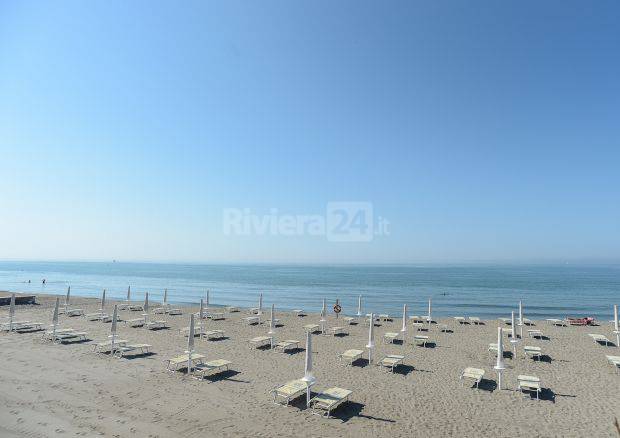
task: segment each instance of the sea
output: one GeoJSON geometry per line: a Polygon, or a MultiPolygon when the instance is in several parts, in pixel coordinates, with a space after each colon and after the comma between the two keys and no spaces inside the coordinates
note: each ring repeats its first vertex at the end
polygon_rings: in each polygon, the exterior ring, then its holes
{"type": "Polygon", "coordinates": [[[524,316],[533,319],[572,316],[593,316],[599,319],[613,318],[613,304],[620,303],[620,265],[427,265],[405,266],[340,265],[336,266],[255,264],[179,264],[103,262],[0,262],[0,291],[65,295],[69,285],[73,296],[100,297],[104,288],[108,299],[126,299],[127,289],[131,286],[132,300],[142,301],[147,290],[151,301],[162,301],[164,290],[168,289],[168,301],[175,304],[196,304],[210,290],[210,305],[231,305],[241,307],[257,307],[261,292],[265,308],[272,305],[281,310],[302,309],[308,312],[319,312],[324,298],[330,311],[338,299],[343,314],[356,314],[358,305],[358,296],[362,295],[362,311],[401,316],[404,303],[408,305],[408,315],[426,315],[430,298],[433,316],[478,316],[484,319],[510,316],[510,312],[517,309],[519,300],[523,302],[524,316]]]}

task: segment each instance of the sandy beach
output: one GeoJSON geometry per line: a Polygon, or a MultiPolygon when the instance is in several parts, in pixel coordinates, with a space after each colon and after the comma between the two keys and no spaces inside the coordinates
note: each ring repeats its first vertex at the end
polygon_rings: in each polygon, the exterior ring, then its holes
{"type": "MultiPolygon", "coordinates": [[[[396,373],[363,361],[347,367],[336,356],[349,348],[366,349],[369,328],[363,324],[349,326],[329,314],[327,326],[345,326],[346,336],[317,335],[313,337],[315,392],[335,385],[352,390],[351,401],[335,411],[332,419],[322,418],[305,409],[305,396],[286,407],[273,404],[269,391],[277,385],[304,376],[304,349],[288,354],[251,348],[248,339],[267,334],[268,325],[250,326],[241,321],[250,312],[226,313],[225,320],[204,322],[208,328],[225,330],[224,340],[196,339],[196,351],[211,359],[224,358],[234,362],[230,372],[200,381],[167,371],[163,360],[183,353],[188,340],[178,330],[188,325],[189,314],[199,308],[184,307],[182,316],[163,316],[171,328],[155,332],[118,323],[120,337],[134,342],[151,344],[153,355],[119,358],[93,353],[93,343],[107,340],[111,324],[60,315],[61,326],[86,331],[90,341],[57,345],[42,340],[42,333],[0,333],[0,437],[102,436],[119,437],[158,437],[307,436],[340,437],[413,436],[428,437],[461,436],[543,437],[618,436],[612,421],[620,415],[620,375],[608,364],[605,355],[620,355],[619,348],[596,344],[587,333],[600,333],[615,341],[610,323],[604,320],[599,327],[554,327],[544,321],[534,321],[534,327],[543,331],[545,339],[524,338],[518,347],[518,358],[507,358],[502,390],[496,389],[495,357],[487,352],[488,344],[496,342],[498,321],[488,321],[483,325],[460,325],[452,319],[441,319],[426,333],[434,343],[426,347],[413,345],[414,327],[409,328],[405,345],[382,343],[383,333],[401,330],[400,314],[375,328],[375,359],[388,354],[405,354],[405,365],[396,373]],[[540,400],[516,391],[518,374],[538,375],[544,389],[540,400]],[[459,381],[459,373],[466,367],[483,368],[487,374],[479,390],[459,381]],[[550,360],[537,361],[523,356],[523,345],[539,346],[550,360]],[[453,332],[441,333],[439,324],[447,324],[453,332]]],[[[276,312],[282,326],[276,329],[276,340],[295,339],[305,345],[304,325],[320,321],[314,313],[301,318],[289,312],[276,312]]],[[[37,305],[17,306],[16,319],[50,324],[54,300],[51,296],[37,296],[37,305]]],[[[73,297],[71,307],[94,313],[99,307],[99,300],[73,297]]],[[[140,312],[121,311],[122,319],[139,317],[140,312]]],[[[8,313],[7,305],[0,310],[4,322],[8,313]]],[[[113,302],[105,307],[111,315],[113,302]]]]}

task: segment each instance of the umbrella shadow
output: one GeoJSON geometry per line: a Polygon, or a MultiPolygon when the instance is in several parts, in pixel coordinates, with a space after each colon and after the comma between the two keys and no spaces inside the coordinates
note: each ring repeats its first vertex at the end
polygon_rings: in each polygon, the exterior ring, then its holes
{"type": "Polygon", "coordinates": [[[350,334],[345,332],[342,332],[334,334],[334,337],[342,338],[343,337],[348,337],[349,335],[350,334]]]}
{"type": "Polygon", "coordinates": [[[60,343],[68,345],[79,344],[88,343],[92,341],[92,340],[87,338],[85,339],[65,339],[60,343]]]}
{"type": "MultiPolygon", "coordinates": [[[[497,382],[493,380],[483,378],[480,382],[477,388],[484,391],[491,392],[495,391],[497,388],[497,382]]],[[[475,385],[472,385],[473,388],[475,388],[475,385]]]]}
{"type": "Polygon", "coordinates": [[[125,354],[121,357],[128,360],[132,360],[154,356],[157,354],[154,352],[145,352],[143,353],[137,352],[134,354],[125,354]]]}
{"type": "Polygon", "coordinates": [[[357,402],[352,401],[348,401],[331,414],[332,417],[340,420],[344,423],[355,417],[384,422],[395,423],[396,421],[392,419],[378,417],[367,415],[362,414],[365,405],[357,402]]]}
{"type": "Polygon", "coordinates": [[[207,341],[212,342],[216,342],[225,341],[230,339],[231,338],[227,336],[223,336],[223,337],[207,339],[207,341]]]}
{"type": "Polygon", "coordinates": [[[234,370],[228,370],[219,373],[205,376],[203,380],[210,382],[208,383],[213,383],[225,380],[237,383],[251,383],[248,381],[235,379],[231,378],[240,374],[242,374],[238,371],[234,370]]]}
{"type": "Polygon", "coordinates": [[[305,352],[305,348],[301,347],[297,347],[295,348],[286,350],[286,351],[282,352],[289,355],[294,355],[303,352],[305,352]]]}
{"type": "Polygon", "coordinates": [[[426,342],[425,344],[417,345],[420,347],[429,349],[433,349],[437,348],[437,344],[434,342],[426,342]]]}
{"type": "Polygon", "coordinates": [[[399,374],[405,376],[406,376],[411,373],[415,370],[414,366],[403,364],[401,364],[395,368],[394,369],[393,373],[395,374],[399,374]]]}

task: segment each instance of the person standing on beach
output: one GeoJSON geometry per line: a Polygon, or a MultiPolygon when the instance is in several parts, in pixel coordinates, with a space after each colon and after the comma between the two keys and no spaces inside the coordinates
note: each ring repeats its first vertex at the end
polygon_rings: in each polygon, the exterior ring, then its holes
{"type": "Polygon", "coordinates": [[[43,285],[47,284],[46,283],[46,279],[43,279],[42,282],[43,285]]]}

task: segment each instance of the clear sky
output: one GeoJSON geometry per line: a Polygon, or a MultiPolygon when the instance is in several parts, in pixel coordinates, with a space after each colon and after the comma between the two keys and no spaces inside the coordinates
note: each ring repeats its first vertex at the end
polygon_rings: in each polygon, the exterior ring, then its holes
{"type": "Polygon", "coordinates": [[[620,260],[620,4],[616,1],[261,1],[78,1],[5,1],[0,3],[0,259],[125,260],[236,262],[402,263],[471,261],[620,260]],[[246,208],[260,216],[277,207],[279,214],[324,214],[329,201],[363,201],[372,203],[374,216],[389,219],[389,233],[367,242],[332,242],[320,235],[225,235],[222,222],[224,208],[246,208]]]}

